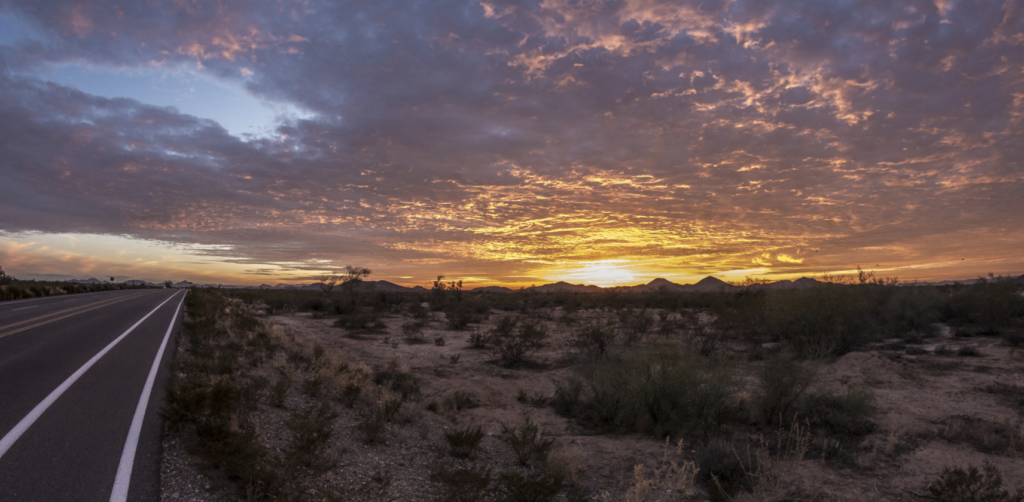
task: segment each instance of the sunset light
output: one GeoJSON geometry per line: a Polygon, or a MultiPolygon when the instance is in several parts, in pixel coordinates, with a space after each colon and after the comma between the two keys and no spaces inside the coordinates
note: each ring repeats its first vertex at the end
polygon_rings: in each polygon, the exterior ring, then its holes
{"type": "Polygon", "coordinates": [[[1010,3],[893,2],[877,5],[734,2],[584,1],[549,0],[531,5],[471,0],[398,8],[387,3],[283,2],[255,5],[132,4],[47,0],[42,3],[7,2],[0,10],[0,263],[15,276],[30,278],[134,277],[154,281],[173,278],[242,285],[309,284],[318,275],[354,264],[372,269],[376,279],[426,287],[439,274],[477,286],[519,287],[556,281],[605,285],[641,284],[659,277],[686,284],[711,275],[728,281],[790,279],[864,267],[906,280],[970,279],[989,272],[1014,275],[1024,272],[1022,117],[1024,113],[1024,16],[1010,3]]]}

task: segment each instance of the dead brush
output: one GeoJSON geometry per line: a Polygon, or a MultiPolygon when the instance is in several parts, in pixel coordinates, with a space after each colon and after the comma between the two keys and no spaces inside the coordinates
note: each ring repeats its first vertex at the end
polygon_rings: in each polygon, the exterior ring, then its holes
{"type": "MultiPolygon", "coordinates": [[[[678,463],[674,460],[669,460],[669,453],[671,449],[670,437],[666,439],[663,449],[663,457],[660,462],[660,466],[650,470],[639,464],[635,465],[633,484],[626,492],[626,502],[665,502],[683,500],[698,500],[696,489],[696,480],[699,470],[695,462],[682,460],[678,463]]],[[[674,456],[681,459],[684,445],[683,441],[679,440],[674,449],[674,456]]]]}
{"type": "Polygon", "coordinates": [[[347,407],[352,408],[360,396],[364,394],[365,389],[370,385],[370,375],[368,370],[363,366],[348,366],[340,371],[340,392],[337,397],[347,407]]]}

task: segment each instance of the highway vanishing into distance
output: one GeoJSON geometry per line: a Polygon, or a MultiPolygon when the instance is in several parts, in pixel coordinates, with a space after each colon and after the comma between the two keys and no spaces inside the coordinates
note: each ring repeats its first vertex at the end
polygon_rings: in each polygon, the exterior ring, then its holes
{"type": "Polygon", "coordinates": [[[159,501],[159,472],[161,449],[161,429],[158,415],[176,334],[180,329],[185,289],[138,289],[0,302],[0,501],[159,501]]]}

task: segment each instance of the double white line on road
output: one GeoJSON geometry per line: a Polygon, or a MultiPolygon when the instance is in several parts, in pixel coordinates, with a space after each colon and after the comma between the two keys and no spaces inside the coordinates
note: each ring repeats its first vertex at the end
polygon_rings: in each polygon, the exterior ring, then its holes
{"type": "MultiPolygon", "coordinates": [[[[59,397],[99,360],[143,322],[178,294],[175,293],[133,325],[121,335],[110,343],[70,376],[33,409],[10,431],[0,440],[0,458],[4,455],[10,448],[59,397]]],[[[155,373],[151,370],[151,376],[147,381],[144,393],[147,398],[152,386],[152,381],[155,377],[155,373]]],[[[168,338],[165,336],[164,344],[161,346],[157,361],[162,354],[168,338]]],[[[177,311],[171,321],[172,327],[177,316],[177,311]]],[[[136,427],[133,419],[132,430],[136,427]]],[[[125,496],[127,492],[127,481],[125,487],[125,496]]],[[[134,445],[131,451],[134,458],[134,445]]],[[[120,477],[121,466],[117,475],[120,477]]],[[[155,361],[154,368],[159,364],[155,361]]],[[[124,464],[124,459],[122,455],[122,464],[124,464]]],[[[167,328],[169,334],[171,328],[167,328]]],[[[131,465],[128,469],[130,474],[131,465]]]]}
{"type": "Polygon", "coordinates": [[[154,360],[137,407],[129,432],[127,440],[121,457],[112,492],[109,502],[123,502],[127,500],[130,481],[137,447],[148,402],[161,361],[179,311],[184,300],[183,296],[168,327],[165,336],[154,360]]]}

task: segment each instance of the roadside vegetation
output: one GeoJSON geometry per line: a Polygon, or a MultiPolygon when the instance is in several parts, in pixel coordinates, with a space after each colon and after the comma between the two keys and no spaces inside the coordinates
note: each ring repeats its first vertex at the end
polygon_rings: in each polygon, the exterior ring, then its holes
{"type": "Polygon", "coordinates": [[[664,290],[641,293],[466,292],[461,283],[439,276],[428,292],[381,292],[363,286],[369,270],[353,267],[321,291],[271,290],[197,290],[186,301],[187,316],[163,413],[172,438],[205,466],[203,471],[223,500],[388,500],[410,496],[425,500],[854,500],[859,497],[897,499],[896,491],[941,500],[1019,500],[1001,476],[1013,481],[1024,453],[1024,385],[1016,377],[1024,368],[1019,350],[1024,338],[1024,284],[991,276],[972,284],[935,287],[904,286],[863,273],[857,278],[829,277],[810,289],[775,290],[753,287],[721,292],[677,293],[664,290]],[[992,416],[949,409],[938,389],[932,398],[902,388],[937,388],[966,379],[979,382],[969,392],[1000,411],[992,416]],[[974,465],[943,464],[943,470],[904,471],[926,447],[962,449],[974,465]],[[910,419],[888,408],[900,399],[919,399],[930,410],[910,419]],[[865,491],[826,492],[831,478],[849,478],[865,491]],[[872,481],[882,475],[904,484],[885,496],[872,481]],[[615,458],[617,448],[633,452],[615,458]]]}
{"type": "Polygon", "coordinates": [[[9,275],[0,267],[0,301],[15,300],[84,293],[131,289],[144,289],[148,286],[131,286],[124,284],[91,284],[73,283],[62,281],[19,280],[9,275]]]}

